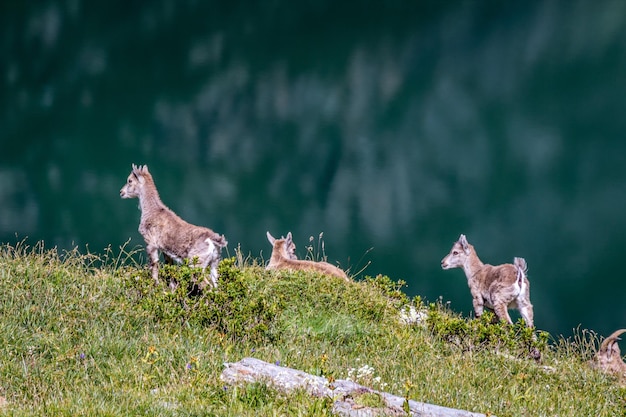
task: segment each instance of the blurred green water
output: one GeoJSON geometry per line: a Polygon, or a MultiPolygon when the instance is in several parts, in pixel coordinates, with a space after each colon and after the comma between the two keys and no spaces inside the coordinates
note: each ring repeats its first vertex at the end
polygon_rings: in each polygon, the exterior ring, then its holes
{"type": "Polygon", "coordinates": [[[76,245],[95,251],[124,244],[139,245],[137,203],[119,199],[118,193],[133,163],[149,164],[164,202],[187,220],[211,227],[228,237],[230,255],[239,243],[245,254],[269,257],[266,229],[278,236],[292,230],[302,258],[308,244],[322,232],[328,260],[370,275],[382,273],[407,281],[409,294],[450,301],[454,309],[470,314],[472,304],[462,271],[441,271],[439,263],[459,234],[465,232],[485,262],[502,263],[520,255],[528,260],[537,327],[568,336],[578,324],[605,334],[625,325],[623,265],[626,194],[624,119],[620,114],[626,105],[626,2],[535,2],[340,2],[267,3],[172,1],[97,2],[50,1],[4,3],[0,8],[0,241],[11,243],[24,238],[65,249],[76,245]]]}

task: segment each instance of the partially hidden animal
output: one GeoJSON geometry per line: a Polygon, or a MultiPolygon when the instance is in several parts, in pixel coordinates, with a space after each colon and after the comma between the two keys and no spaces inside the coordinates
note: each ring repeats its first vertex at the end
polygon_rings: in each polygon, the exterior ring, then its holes
{"type": "Polygon", "coordinates": [[[626,364],[622,359],[620,350],[617,342],[621,340],[619,336],[626,332],[626,329],[619,329],[603,340],[596,354],[593,365],[604,372],[618,377],[621,384],[626,384],[626,364]]]}
{"type": "Polygon", "coordinates": [[[286,236],[279,239],[274,238],[269,231],[266,234],[268,240],[273,247],[271,257],[266,269],[271,270],[276,270],[283,269],[295,271],[299,270],[316,272],[327,275],[335,276],[343,279],[347,281],[351,281],[345,272],[339,268],[331,264],[322,261],[318,262],[306,260],[298,260],[295,254],[296,245],[293,242],[291,231],[286,236]]]}
{"type": "MultiPolygon", "coordinates": [[[[210,276],[213,287],[217,287],[218,277],[217,267],[221,257],[221,250],[228,243],[224,236],[219,234],[208,228],[190,224],[178,216],[161,201],[153,178],[146,165],[141,166],[132,165],[132,170],[120,192],[121,199],[138,198],[141,212],[139,231],[146,243],[146,251],[149,257],[152,277],[158,284],[158,272],[159,252],[161,252],[167,262],[188,260],[193,264],[204,269],[210,266],[210,276]]],[[[202,290],[209,284],[205,278],[199,286],[202,290]]]]}
{"type": "Polygon", "coordinates": [[[465,235],[461,234],[458,240],[453,245],[448,255],[442,259],[441,265],[444,270],[455,268],[462,268],[465,273],[472,297],[475,316],[480,317],[483,313],[484,307],[492,309],[500,320],[513,324],[508,312],[509,307],[518,309],[527,326],[534,327],[533,318],[533,307],[530,300],[530,286],[527,276],[527,265],[524,258],[515,257],[513,264],[503,264],[494,266],[489,264],[484,264],[479,258],[473,245],[469,244],[465,235]]]}

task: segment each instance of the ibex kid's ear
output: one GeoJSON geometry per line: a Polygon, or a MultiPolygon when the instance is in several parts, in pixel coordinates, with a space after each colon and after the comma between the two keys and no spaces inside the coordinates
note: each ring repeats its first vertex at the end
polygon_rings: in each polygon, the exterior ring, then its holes
{"type": "Polygon", "coordinates": [[[461,245],[465,253],[469,253],[469,245],[467,241],[466,236],[463,234],[461,234],[459,238],[459,242],[461,245]]]}
{"type": "Polygon", "coordinates": [[[143,176],[144,173],[148,173],[147,168],[146,166],[137,166],[134,164],[132,164],[133,169],[132,172],[140,184],[144,184],[145,183],[145,179],[143,176]]]}
{"type": "Polygon", "coordinates": [[[267,238],[270,243],[270,244],[274,245],[275,239],[270,233],[268,230],[266,233],[267,238]]]}
{"type": "Polygon", "coordinates": [[[291,232],[288,232],[286,239],[288,242],[292,242],[292,236],[291,232]]]}

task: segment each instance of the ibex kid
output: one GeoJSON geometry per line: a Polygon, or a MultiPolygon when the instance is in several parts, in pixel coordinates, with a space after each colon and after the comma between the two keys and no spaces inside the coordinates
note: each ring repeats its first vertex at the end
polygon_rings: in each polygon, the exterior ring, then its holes
{"type": "Polygon", "coordinates": [[[599,369],[607,373],[617,376],[621,384],[626,384],[626,363],[623,361],[619,347],[617,343],[620,339],[619,337],[621,334],[626,332],[626,329],[621,329],[616,331],[604,340],[601,344],[597,353],[596,353],[594,365],[599,369]]]}
{"type": "MultiPolygon", "coordinates": [[[[217,286],[218,273],[217,268],[221,255],[221,249],[227,245],[225,237],[208,228],[193,225],[186,222],[164,205],[160,198],[153,179],[146,166],[137,166],[132,163],[132,170],[125,185],[120,191],[121,198],[139,198],[141,213],[139,230],[146,243],[146,251],[150,259],[152,277],[158,284],[158,271],[159,251],[163,253],[165,260],[180,262],[185,259],[195,262],[204,269],[210,265],[210,275],[213,286],[217,286]]],[[[200,285],[201,290],[209,283],[205,280],[200,285]]]]}
{"type": "Polygon", "coordinates": [[[497,317],[501,320],[513,324],[508,312],[508,308],[517,308],[524,319],[527,326],[533,327],[533,307],[530,301],[529,282],[527,278],[527,268],[526,261],[522,258],[514,258],[514,264],[504,264],[495,266],[483,263],[479,258],[473,246],[468,243],[465,235],[461,234],[459,239],[454,244],[449,254],[441,262],[442,269],[448,269],[460,267],[464,270],[473,300],[475,316],[480,318],[484,307],[494,310],[497,317]]]}
{"type": "Polygon", "coordinates": [[[272,244],[273,248],[271,257],[266,269],[275,269],[304,270],[318,272],[323,274],[336,276],[350,282],[350,280],[345,272],[337,267],[326,262],[317,262],[305,260],[298,260],[295,254],[295,245],[293,242],[291,232],[288,233],[286,238],[275,239],[269,232],[266,233],[268,241],[272,244]]]}

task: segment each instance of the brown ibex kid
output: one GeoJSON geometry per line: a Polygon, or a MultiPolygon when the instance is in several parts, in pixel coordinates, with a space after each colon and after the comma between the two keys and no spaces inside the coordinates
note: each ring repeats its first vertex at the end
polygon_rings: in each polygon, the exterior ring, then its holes
{"type": "Polygon", "coordinates": [[[483,312],[483,306],[493,310],[500,320],[513,324],[508,312],[508,308],[517,308],[524,319],[527,326],[533,327],[533,307],[530,301],[529,289],[530,285],[527,276],[527,265],[523,258],[514,258],[514,263],[494,266],[484,263],[479,259],[473,246],[468,243],[465,235],[461,234],[459,240],[454,243],[450,252],[441,262],[442,268],[447,269],[460,267],[464,270],[473,300],[475,316],[480,317],[483,312]]]}
{"type": "MultiPolygon", "coordinates": [[[[146,166],[137,166],[132,163],[132,170],[125,185],[120,191],[121,198],[139,198],[141,217],[139,230],[146,243],[146,251],[150,259],[152,277],[158,284],[158,271],[159,251],[163,253],[165,260],[180,262],[185,259],[196,263],[204,269],[210,265],[210,275],[213,286],[217,286],[218,273],[217,268],[221,255],[221,249],[227,245],[225,237],[208,228],[193,225],[186,222],[164,205],[160,198],[153,179],[146,166]]],[[[208,280],[200,284],[201,290],[207,285],[208,280]]]]}
{"type": "Polygon", "coordinates": [[[273,248],[271,257],[266,269],[286,269],[295,271],[300,270],[312,271],[328,275],[332,275],[343,279],[350,282],[350,280],[345,272],[337,267],[326,262],[317,262],[305,260],[298,260],[295,254],[295,245],[293,242],[291,232],[288,233],[286,238],[275,239],[268,231],[266,235],[273,248]]]}
{"type": "Polygon", "coordinates": [[[594,365],[599,369],[607,373],[617,376],[621,384],[626,384],[626,363],[623,361],[619,347],[617,343],[620,339],[619,337],[621,334],[626,332],[626,329],[621,329],[616,331],[608,337],[602,342],[596,355],[594,365]]]}

